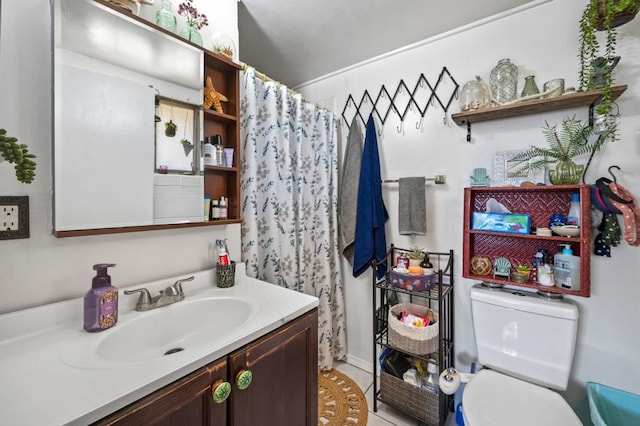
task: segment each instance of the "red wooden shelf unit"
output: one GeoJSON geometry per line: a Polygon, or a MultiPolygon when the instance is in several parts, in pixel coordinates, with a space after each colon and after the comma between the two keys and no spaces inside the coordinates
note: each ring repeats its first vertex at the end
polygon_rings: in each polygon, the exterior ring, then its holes
{"type": "Polygon", "coordinates": [[[488,282],[529,288],[554,293],[559,293],[577,296],[590,297],[590,259],[591,247],[590,224],[590,191],[588,185],[565,185],[560,186],[510,187],[483,187],[465,188],[464,207],[463,277],[488,282]],[[471,272],[471,258],[476,257],[489,258],[492,263],[499,257],[505,257],[511,262],[512,271],[520,264],[531,266],[534,255],[540,249],[546,249],[553,255],[559,252],[559,244],[570,244],[575,255],[580,257],[580,288],[577,292],[558,287],[544,287],[532,281],[522,284],[511,281],[503,277],[494,277],[492,273],[488,275],[476,275],[471,272]],[[531,215],[531,227],[547,227],[551,216],[556,213],[568,214],[571,198],[574,193],[580,193],[581,219],[581,231],[579,236],[574,238],[555,236],[540,236],[533,234],[515,234],[500,232],[471,230],[472,212],[484,212],[487,200],[493,198],[504,205],[513,213],[523,213],[531,215]]]}

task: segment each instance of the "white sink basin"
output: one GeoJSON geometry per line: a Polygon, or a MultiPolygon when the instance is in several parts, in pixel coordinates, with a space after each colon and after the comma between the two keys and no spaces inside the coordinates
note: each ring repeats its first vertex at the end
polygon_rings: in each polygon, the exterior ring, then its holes
{"type": "Polygon", "coordinates": [[[181,351],[187,348],[217,339],[232,332],[243,325],[249,317],[251,308],[248,303],[239,299],[223,298],[197,300],[192,302],[181,302],[139,314],[139,318],[115,328],[97,347],[97,355],[105,360],[119,362],[145,361],[181,351]]]}
{"type": "Polygon", "coordinates": [[[226,297],[215,297],[183,301],[146,312],[131,312],[112,329],[97,334],[86,333],[87,339],[91,339],[91,343],[63,350],[62,359],[72,366],[90,368],[108,368],[125,364],[144,362],[172,356],[175,354],[202,346],[230,336],[255,316],[258,310],[254,304],[240,298],[226,297]]]}

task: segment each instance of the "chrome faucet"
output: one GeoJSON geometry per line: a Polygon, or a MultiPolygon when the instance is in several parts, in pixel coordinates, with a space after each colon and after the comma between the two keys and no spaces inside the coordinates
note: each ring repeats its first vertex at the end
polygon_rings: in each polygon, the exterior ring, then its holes
{"type": "Polygon", "coordinates": [[[135,310],[141,312],[150,310],[178,302],[184,300],[185,296],[182,286],[182,283],[194,280],[194,276],[179,280],[172,285],[163,290],[161,290],[157,296],[152,297],[146,288],[142,288],[134,290],[125,290],[124,293],[128,295],[140,293],[138,300],[136,304],[135,310]]]}

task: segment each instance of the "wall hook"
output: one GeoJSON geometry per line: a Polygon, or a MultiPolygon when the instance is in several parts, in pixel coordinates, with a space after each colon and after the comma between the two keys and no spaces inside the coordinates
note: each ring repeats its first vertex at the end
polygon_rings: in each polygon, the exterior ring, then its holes
{"type": "Polygon", "coordinates": [[[616,177],[611,170],[613,168],[617,169],[619,172],[621,169],[620,167],[616,165],[613,165],[608,168],[608,171],[610,175],[611,175],[614,183],[617,183],[617,181],[616,177]]]}
{"type": "Polygon", "coordinates": [[[397,126],[397,130],[399,134],[403,134],[404,132],[404,120],[401,120],[401,122],[399,126],[397,126]]]}
{"type": "Polygon", "coordinates": [[[424,117],[425,116],[421,116],[419,121],[416,122],[416,129],[421,129],[423,125],[424,117]]]}

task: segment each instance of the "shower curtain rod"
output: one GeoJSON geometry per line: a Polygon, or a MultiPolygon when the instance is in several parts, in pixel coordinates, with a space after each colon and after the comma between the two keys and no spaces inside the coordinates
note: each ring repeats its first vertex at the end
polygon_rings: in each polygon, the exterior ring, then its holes
{"type": "MultiPolygon", "coordinates": [[[[286,87],[287,92],[295,96],[300,96],[302,101],[309,104],[314,105],[318,109],[330,112],[333,112],[325,108],[324,108],[319,105],[312,102],[308,100],[301,94],[290,88],[278,81],[272,78],[252,67],[254,70],[255,75],[259,78],[264,82],[269,81],[275,83],[278,87],[282,86],[286,87]]],[[[245,72],[251,66],[245,63],[242,63],[242,70],[245,72]]]]}
{"type": "MultiPolygon", "coordinates": [[[[446,175],[437,175],[434,177],[425,177],[425,181],[434,181],[435,184],[445,184],[446,182],[446,175]]],[[[382,183],[398,183],[400,179],[389,179],[387,180],[383,180],[382,183]]]]}

